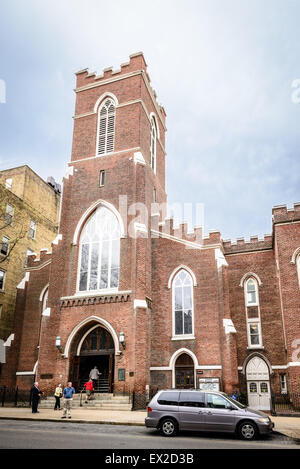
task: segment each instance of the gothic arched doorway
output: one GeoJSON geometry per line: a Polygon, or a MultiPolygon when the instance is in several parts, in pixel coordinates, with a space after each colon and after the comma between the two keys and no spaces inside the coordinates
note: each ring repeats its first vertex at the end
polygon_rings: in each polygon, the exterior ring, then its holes
{"type": "Polygon", "coordinates": [[[258,410],[270,410],[270,399],[271,395],[270,391],[269,370],[267,363],[263,359],[258,356],[255,356],[248,361],[246,368],[246,373],[248,396],[248,405],[252,408],[258,410]]]}
{"type": "Polygon", "coordinates": [[[76,389],[81,390],[84,384],[89,378],[89,374],[92,368],[96,366],[101,374],[94,392],[100,393],[113,392],[114,364],[114,357],[115,351],[113,339],[110,333],[104,328],[98,325],[97,325],[84,334],[78,346],[77,354],[74,358],[74,362],[71,373],[71,379],[76,389]]]}
{"type": "Polygon", "coordinates": [[[175,387],[181,389],[190,389],[195,387],[194,374],[194,363],[192,357],[186,353],[182,353],[177,359],[175,363],[175,387]]]}

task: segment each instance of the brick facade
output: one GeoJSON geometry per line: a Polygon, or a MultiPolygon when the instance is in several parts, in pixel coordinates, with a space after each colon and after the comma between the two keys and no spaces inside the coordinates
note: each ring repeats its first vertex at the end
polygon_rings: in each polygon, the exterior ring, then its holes
{"type": "MultiPolygon", "coordinates": [[[[219,232],[214,231],[202,239],[200,228],[187,235],[185,224],[173,229],[173,220],[166,219],[161,208],[167,199],[165,191],[165,111],[158,103],[148,75],[143,53],[131,55],[129,62],[116,71],[107,68],[100,77],[85,70],[77,73],[73,144],[71,160],[64,180],[59,235],[53,244],[51,255],[42,251],[38,259],[31,259],[27,270],[31,276],[18,291],[17,319],[15,339],[7,351],[10,372],[4,370],[0,378],[20,386],[36,377],[45,391],[51,394],[56,384],[71,379],[79,388],[83,364],[97,360],[97,353],[91,351],[83,353],[86,337],[99,326],[111,335],[114,352],[110,355],[109,370],[113,393],[132,392],[145,396],[154,389],[181,385],[198,387],[201,380],[218,379],[220,389],[230,393],[236,390],[247,392],[249,379],[247,368],[253,358],[261,359],[269,371],[259,379],[266,381],[273,392],[280,392],[280,374],[286,374],[288,390],[296,392],[300,385],[300,362],[295,357],[297,341],[300,337],[299,315],[300,299],[296,257],[300,242],[299,206],[295,205],[293,213],[285,208],[274,208],[273,233],[262,240],[252,237],[248,243],[241,239],[234,243],[223,241],[219,232]],[[117,289],[80,291],[78,284],[81,233],[83,228],[97,208],[103,206],[115,213],[121,225],[119,282],[117,289]],[[106,97],[112,97],[116,103],[114,151],[104,155],[96,155],[98,107],[106,97]],[[190,306],[181,317],[175,310],[174,282],[181,271],[187,272],[192,293],[193,315],[189,316],[190,306]],[[150,122],[154,114],[157,128],[156,155],[156,172],[151,168],[150,141],[150,122]],[[247,279],[255,279],[257,305],[245,304],[247,279]],[[42,311],[42,292],[49,283],[46,313],[42,311]],[[178,332],[175,318],[185,317],[184,327],[189,333],[178,332]],[[105,171],[105,184],[99,188],[99,171],[105,171]],[[255,334],[259,323],[260,339],[248,335],[255,334]],[[120,341],[120,332],[125,334],[125,347],[120,341]],[[56,347],[56,337],[61,339],[61,350],[56,347]],[[121,378],[120,370],[125,370],[125,379],[121,378]]],[[[103,364],[110,350],[101,349],[103,364]]]]}

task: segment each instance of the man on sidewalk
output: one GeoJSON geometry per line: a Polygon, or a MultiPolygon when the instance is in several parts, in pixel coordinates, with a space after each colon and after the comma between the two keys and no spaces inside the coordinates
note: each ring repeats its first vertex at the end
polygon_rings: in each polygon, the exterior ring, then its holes
{"type": "Polygon", "coordinates": [[[31,390],[31,397],[32,409],[32,413],[39,413],[38,409],[38,405],[40,398],[41,394],[42,396],[42,391],[40,390],[38,386],[38,382],[35,382],[31,390]]]}
{"type": "Polygon", "coordinates": [[[75,394],[75,390],[72,386],[72,382],[68,382],[67,387],[64,388],[63,393],[64,400],[63,411],[63,416],[60,418],[66,418],[66,414],[70,420],[71,416],[71,410],[72,406],[73,394],[75,394]]]}

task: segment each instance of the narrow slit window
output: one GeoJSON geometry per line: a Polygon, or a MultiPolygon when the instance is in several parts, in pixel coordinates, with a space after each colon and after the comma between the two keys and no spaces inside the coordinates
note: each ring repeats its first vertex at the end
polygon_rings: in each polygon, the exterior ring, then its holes
{"type": "Polygon", "coordinates": [[[151,125],[150,144],[150,165],[154,172],[156,172],[156,144],[157,132],[155,120],[153,117],[151,120],[151,125]]]}
{"type": "Polygon", "coordinates": [[[104,186],[105,180],[105,171],[103,170],[101,170],[99,174],[99,185],[100,187],[104,186]]]}

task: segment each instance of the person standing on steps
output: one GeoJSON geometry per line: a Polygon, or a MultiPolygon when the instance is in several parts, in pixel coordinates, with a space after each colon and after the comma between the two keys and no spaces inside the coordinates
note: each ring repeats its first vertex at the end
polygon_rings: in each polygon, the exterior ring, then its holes
{"type": "Polygon", "coordinates": [[[75,390],[73,386],[72,388],[72,382],[68,382],[67,387],[64,388],[63,393],[64,401],[63,412],[63,416],[60,418],[66,418],[67,414],[69,419],[71,418],[71,414],[73,395],[75,394],[75,390]]]}
{"type": "Polygon", "coordinates": [[[95,392],[97,385],[97,381],[99,377],[101,374],[98,369],[97,366],[93,366],[95,367],[90,371],[89,378],[92,379],[94,391],[95,392]]]}
{"type": "Polygon", "coordinates": [[[91,395],[94,389],[93,387],[93,383],[92,379],[88,379],[90,380],[86,382],[83,387],[84,388],[86,393],[85,402],[86,404],[90,399],[91,395]]]}

